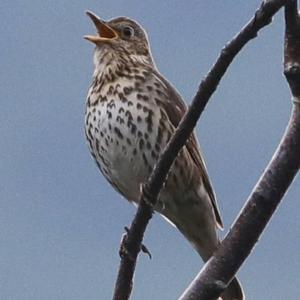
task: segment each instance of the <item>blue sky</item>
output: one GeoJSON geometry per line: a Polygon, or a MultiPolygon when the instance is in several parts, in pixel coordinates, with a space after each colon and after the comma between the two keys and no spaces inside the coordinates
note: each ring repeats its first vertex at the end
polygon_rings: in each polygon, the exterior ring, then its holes
{"type": "MultiPolygon", "coordinates": [[[[175,0],[157,1],[65,1],[61,0],[27,1],[2,0],[0,6],[1,65],[0,82],[0,152],[0,299],[13,300],[43,299],[48,300],[110,299],[119,262],[118,249],[124,226],[130,223],[135,209],[117,194],[102,177],[88,152],[83,131],[84,104],[93,69],[92,60],[93,47],[81,37],[95,31],[84,11],[88,8],[105,19],[125,15],[138,20],[148,31],[154,56],[159,69],[179,90],[187,102],[191,101],[200,80],[215,60],[221,48],[253,14],[260,1],[179,1],[175,0]]],[[[230,68],[206,109],[197,128],[211,178],[216,191],[226,231],[238,213],[277,145],[287,123],[291,107],[290,94],[282,73],[283,17],[281,13],[276,16],[272,25],[262,31],[239,55],[230,68]]],[[[256,247],[239,273],[248,299],[291,299],[299,293],[300,245],[299,200],[300,182],[297,178],[256,247]]],[[[176,299],[196,274],[202,264],[197,255],[179,233],[159,216],[155,216],[147,230],[145,242],[154,257],[151,261],[144,254],[139,258],[132,299],[176,299]]]]}

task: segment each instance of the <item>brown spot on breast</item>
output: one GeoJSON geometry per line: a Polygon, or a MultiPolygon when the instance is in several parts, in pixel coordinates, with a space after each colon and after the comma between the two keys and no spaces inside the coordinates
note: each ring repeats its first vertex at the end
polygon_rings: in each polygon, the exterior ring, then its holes
{"type": "Polygon", "coordinates": [[[90,120],[89,120],[91,116],[91,112],[89,112],[86,118],[86,125],[88,125],[90,120]]]}
{"type": "Polygon", "coordinates": [[[142,137],[139,141],[139,146],[140,150],[143,150],[145,143],[142,137]]]}
{"type": "Polygon", "coordinates": [[[148,101],[149,99],[149,97],[147,95],[139,93],[137,93],[137,99],[145,101],[148,101]]]}
{"type": "Polygon", "coordinates": [[[126,141],[128,145],[132,145],[131,140],[128,138],[126,138],[126,141]]]}
{"type": "Polygon", "coordinates": [[[129,124],[131,128],[131,133],[134,135],[136,133],[137,127],[135,124],[131,123],[129,124]]]}
{"type": "Polygon", "coordinates": [[[148,86],[146,87],[148,91],[152,91],[153,89],[154,88],[150,85],[146,85],[148,86]]]}
{"type": "Polygon", "coordinates": [[[121,125],[125,123],[124,120],[124,119],[119,116],[117,116],[116,121],[121,124],[121,125]]]}
{"type": "Polygon", "coordinates": [[[96,139],[96,149],[99,154],[99,141],[100,140],[96,139]]]}
{"type": "Polygon", "coordinates": [[[86,102],[88,107],[90,107],[90,96],[88,96],[86,102]]]}
{"type": "Polygon", "coordinates": [[[107,90],[107,95],[112,95],[114,91],[114,87],[111,85],[110,84],[108,91],[107,90]]]}
{"type": "Polygon", "coordinates": [[[141,82],[145,82],[145,77],[141,76],[136,74],[135,76],[134,74],[134,78],[139,81],[141,82]]]}
{"type": "Polygon", "coordinates": [[[100,147],[101,151],[102,152],[107,152],[107,150],[102,146],[100,147]]]}
{"type": "Polygon", "coordinates": [[[91,131],[93,128],[92,124],[90,124],[87,131],[87,135],[89,139],[94,140],[94,136],[93,136],[91,131]]]}
{"type": "Polygon", "coordinates": [[[151,133],[153,128],[153,121],[152,116],[153,118],[153,111],[151,110],[149,110],[148,115],[145,119],[145,121],[147,125],[147,131],[151,133]]]}
{"type": "Polygon", "coordinates": [[[116,107],[115,102],[113,99],[107,104],[107,107],[111,109],[111,108],[115,108],[116,107]]]}
{"type": "Polygon", "coordinates": [[[163,93],[161,90],[157,89],[156,88],[156,92],[160,97],[163,93]]]}
{"type": "Polygon", "coordinates": [[[155,153],[152,149],[151,154],[152,158],[156,160],[158,159],[158,157],[157,153],[155,153]]]}
{"type": "Polygon", "coordinates": [[[123,66],[124,70],[128,73],[131,73],[131,70],[127,64],[123,64],[123,66]]]}
{"type": "Polygon", "coordinates": [[[127,98],[125,97],[123,93],[119,93],[118,96],[119,94],[119,98],[121,102],[126,103],[127,102],[127,98]]]}
{"type": "Polygon", "coordinates": [[[131,94],[133,90],[133,88],[131,87],[124,87],[123,90],[124,94],[127,95],[131,94]]]}
{"type": "Polygon", "coordinates": [[[146,166],[150,166],[145,154],[144,152],[142,155],[142,157],[144,162],[146,166]]]}
{"type": "Polygon", "coordinates": [[[125,114],[125,115],[128,119],[128,121],[132,121],[133,119],[133,118],[131,113],[128,109],[125,114]]]}
{"type": "Polygon", "coordinates": [[[123,139],[123,135],[118,127],[114,127],[114,130],[117,135],[120,139],[123,139]]]}

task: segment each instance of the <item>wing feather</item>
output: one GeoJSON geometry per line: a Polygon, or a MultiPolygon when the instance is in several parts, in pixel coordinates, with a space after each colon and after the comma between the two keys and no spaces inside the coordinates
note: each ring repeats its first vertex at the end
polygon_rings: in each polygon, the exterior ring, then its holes
{"type": "MultiPolygon", "coordinates": [[[[187,149],[197,167],[199,168],[199,170],[203,175],[203,183],[207,192],[209,195],[213,209],[215,214],[217,224],[222,230],[223,224],[220,214],[219,208],[217,203],[215,194],[213,190],[203,158],[200,147],[199,143],[194,132],[188,140],[186,144],[187,149]]],[[[171,84],[158,72],[154,70],[154,73],[159,81],[162,83],[162,87],[167,95],[166,102],[162,103],[169,118],[175,128],[176,128],[187,110],[187,106],[183,101],[181,96],[171,84]]]]}

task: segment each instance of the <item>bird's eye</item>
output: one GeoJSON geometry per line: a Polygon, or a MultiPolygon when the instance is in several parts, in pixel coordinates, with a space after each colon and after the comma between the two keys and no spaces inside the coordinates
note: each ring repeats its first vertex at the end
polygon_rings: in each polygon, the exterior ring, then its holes
{"type": "Polygon", "coordinates": [[[132,27],[128,26],[127,26],[123,28],[122,31],[124,37],[127,38],[131,38],[134,34],[134,29],[132,27]]]}

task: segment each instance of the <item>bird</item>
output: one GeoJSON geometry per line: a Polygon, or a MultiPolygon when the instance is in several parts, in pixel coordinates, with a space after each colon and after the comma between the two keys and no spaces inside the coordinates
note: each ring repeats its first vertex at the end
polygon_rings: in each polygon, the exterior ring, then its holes
{"type": "MultiPolygon", "coordinates": [[[[130,202],[138,204],[141,184],[146,182],[164,148],[167,144],[187,110],[187,106],[179,93],[173,86],[159,71],[154,61],[151,51],[147,33],[139,23],[127,17],[118,17],[107,21],[103,20],[90,10],[87,14],[95,26],[96,34],[83,37],[94,44],[94,71],[86,100],[85,123],[85,134],[90,152],[101,172],[114,189],[130,202]]],[[[222,229],[223,225],[215,195],[207,170],[196,134],[193,132],[173,163],[154,209],[174,225],[192,245],[206,263],[219,245],[218,229],[222,229]]],[[[244,300],[245,296],[241,285],[235,276],[221,296],[223,300],[244,300]]]]}

